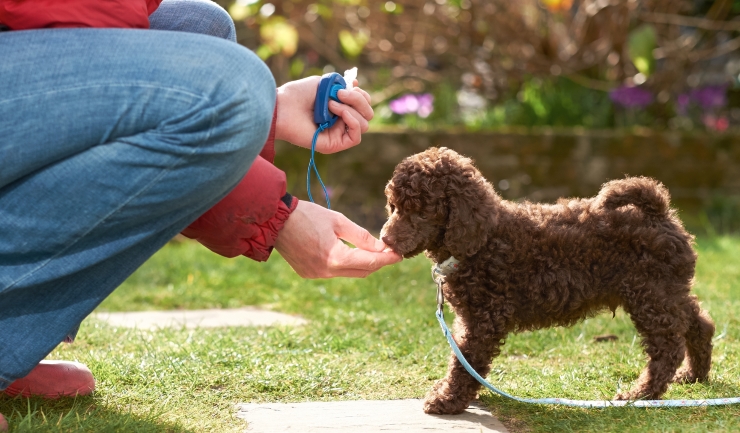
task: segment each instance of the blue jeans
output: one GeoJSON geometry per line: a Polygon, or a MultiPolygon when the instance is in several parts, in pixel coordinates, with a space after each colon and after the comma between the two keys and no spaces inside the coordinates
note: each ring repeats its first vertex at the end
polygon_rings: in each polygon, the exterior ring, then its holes
{"type": "Polygon", "coordinates": [[[253,53],[235,43],[234,25],[224,10],[207,0],[165,0],[151,19],[153,30],[109,29],[59,29],[0,32],[0,286],[0,391],[27,373],[75,329],[92,310],[160,247],[224,196],[241,180],[267,139],[275,101],[275,83],[268,68],[253,53]]]}

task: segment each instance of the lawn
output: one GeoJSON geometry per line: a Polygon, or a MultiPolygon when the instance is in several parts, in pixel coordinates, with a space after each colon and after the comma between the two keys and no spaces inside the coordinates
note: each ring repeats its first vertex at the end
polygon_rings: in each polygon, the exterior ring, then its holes
{"type": "MultiPolygon", "coordinates": [[[[234,416],[237,402],[278,402],[414,398],[422,398],[433,382],[444,374],[449,350],[434,318],[435,288],[429,276],[430,263],[422,256],[385,269],[364,280],[300,280],[276,253],[265,265],[242,259],[222,259],[193,242],[169,243],[99,307],[104,311],[163,309],[226,308],[253,305],[304,316],[311,324],[298,328],[241,328],[214,330],[170,330],[154,332],[112,328],[99,321],[86,319],[75,344],[59,346],[50,357],[54,359],[71,359],[86,363],[97,377],[98,387],[95,396],[54,402],[31,399],[0,399],[0,412],[9,417],[12,431],[116,431],[159,432],[244,431],[245,423],[234,416]]],[[[620,310],[614,319],[609,312],[567,329],[559,328],[510,336],[488,379],[504,390],[523,397],[560,397],[584,399],[610,399],[620,387],[629,387],[645,363],[633,326],[620,310]],[[603,334],[615,334],[618,340],[598,343],[592,337],[603,334]]],[[[705,432],[740,431],[740,407],[646,409],[628,408],[588,409],[527,405],[484,393],[481,399],[512,431],[551,432],[588,431],[621,432],[658,431],[705,432]]],[[[709,384],[672,386],[665,398],[707,398],[740,395],[740,307],[740,237],[701,238],[697,246],[700,256],[695,290],[717,324],[713,370],[709,384]]]]}

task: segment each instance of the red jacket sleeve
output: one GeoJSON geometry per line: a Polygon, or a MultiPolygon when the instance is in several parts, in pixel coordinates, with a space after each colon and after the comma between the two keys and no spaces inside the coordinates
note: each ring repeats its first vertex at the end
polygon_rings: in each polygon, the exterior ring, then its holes
{"type": "Polygon", "coordinates": [[[274,139],[277,108],[276,106],[269,137],[260,155],[255,161],[249,171],[236,187],[224,198],[184,230],[182,234],[199,242],[214,252],[227,257],[243,255],[258,261],[264,261],[268,259],[278,234],[284,225],[290,214],[297,207],[298,199],[286,194],[286,178],[283,172],[270,163],[274,157],[274,139]]]}
{"type": "Polygon", "coordinates": [[[71,27],[124,28],[149,28],[149,15],[157,9],[162,0],[69,0],[65,1],[53,0],[0,0],[0,22],[12,30],[71,27]]]}

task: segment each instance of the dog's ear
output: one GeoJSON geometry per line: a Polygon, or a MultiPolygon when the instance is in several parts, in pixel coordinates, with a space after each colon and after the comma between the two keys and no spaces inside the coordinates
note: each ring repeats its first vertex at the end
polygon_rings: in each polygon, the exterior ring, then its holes
{"type": "Polygon", "coordinates": [[[446,190],[448,205],[448,218],[444,240],[445,246],[455,258],[461,259],[475,255],[489,240],[490,232],[496,223],[498,206],[500,199],[483,177],[478,174],[471,177],[452,177],[448,183],[446,190]]]}

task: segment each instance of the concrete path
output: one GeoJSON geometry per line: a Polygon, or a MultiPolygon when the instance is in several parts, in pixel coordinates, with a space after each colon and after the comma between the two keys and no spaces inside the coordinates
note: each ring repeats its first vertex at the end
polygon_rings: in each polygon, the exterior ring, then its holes
{"type": "Polygon", "coordinates": [[[504,426],[482,406],[474,404],[461,415],[427,415],[422,410],[422,400],[389,400],[387,401],[352,401],[295,403],[241,404],[237,406],[238,410],[237,416],[248,422],[247,433],[336,433],[340,432],[363,433],[390,432],[407,433],[432,433],[436,432],[475,433],[507,432],[504,426]]]}
{"type": "Polygon", "coordinates": [[[305,319],[281,313],[257,309],[250,307],[235,309],[184,310],[164,311],[156,311],[96,313],[93,317],[107,322],[113,326],[134,328],[150,330],[169,327],[182,328],[195,328],[202,327],[206,328],[225,327],[286,325],[295,326],[303,325],[307,323],[305,319]]]}

